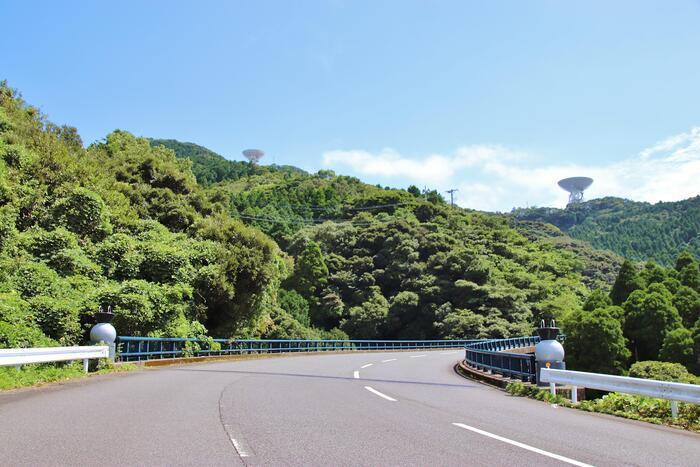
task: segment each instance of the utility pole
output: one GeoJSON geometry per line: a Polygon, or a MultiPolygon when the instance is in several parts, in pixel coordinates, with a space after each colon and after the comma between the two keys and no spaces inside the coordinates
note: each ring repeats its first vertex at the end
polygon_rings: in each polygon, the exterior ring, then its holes
{"type": "Polygon", "coordinates": [[[447,191],[445,192],[450,194],[450,203],[453,208],[454,206],[454,193],[460,190],[456,189],[451,189],[449,190],[445,190],[447,191]]]}

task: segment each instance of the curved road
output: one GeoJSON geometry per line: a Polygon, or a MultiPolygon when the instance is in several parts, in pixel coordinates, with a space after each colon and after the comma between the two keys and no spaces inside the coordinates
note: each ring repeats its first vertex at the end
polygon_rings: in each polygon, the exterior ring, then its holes
{"type": "Polygon", "coordinates": [[[325,354],[166,367],[123,375],[111,375],[33,390],[0,394],[0,465],[484,465],[698,465],[700,461],[700,436],[683,431],[569,409],[557,408],[541,402],[509,396],[502,391],[461,378],[452,371],[463,351],[450,351],[325,354]]]}

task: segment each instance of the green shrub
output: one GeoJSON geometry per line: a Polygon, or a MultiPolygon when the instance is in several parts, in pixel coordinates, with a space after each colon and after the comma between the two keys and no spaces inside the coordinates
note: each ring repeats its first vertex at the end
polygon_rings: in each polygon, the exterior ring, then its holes
{"type": "Polygon", "coordinates": [[[100,239],[111,233],[112,229],[107,208],[103,200],[97,193],[81,187],[76,187],[63,198],[59,199],[53,207],[53,215],[55,220],[71,231],[81,236],[92,238],[94,240],[100,239]]]}
{"type": "Polygon", "coordinates": [[[610,393],[599,399],[581,402],[580,408],[587,411],[604,413],[660,424],[672,424],[696,431],[700,431],[700,404],[678,403],[678,419],[673,419],[671,413],[671,402],[667,400],[619,393],[610,393]]]}
{"type": "Polygon", "coordinates": [[[542,389],[532,384],[526,384],[519,382],[510,382],[506,387],[506,391],[512,395],[528,397],[543,401],[564,405],[568,405],[570,404],[569,400],[558,394],[556,395],[552,395],[549,390],[542,389]]]}
{"type": "Polygon", "coordinates": [[[53,297],[40,295],[30,299],[33,316],[44,334],[64,345],[79,345],[82,337],[82,332],[78,316],[78,310],[73,302],[54,298],[53,297]]]}
{"type": "Polygon", "coordinates": [[[629,376],[633,377],[665,381],[698,384],[698,377],[691,375],[683,365],[676,363],[653,361],[641,361],[635,363],[630,367],[629,376]]]}
{"type": "Polygon", "coordinates": [[[43,263],[31,262],[22,262],[16,266],[16,271],[14,275],[14,287],[21,295],[24,298],[32,297],[44,293],[48,293],[54,285],[59,281],[59,277],[57,273],[43,263]]]}
{"type": "Polygon", "coordinates": [[[153,282],[167,283],[175,281],[181,272],[189,263],[186,254],[182,251],[170,246],[159,244],[149,244],[143,251],[143,259],[140,267],[142,276],[146,279],[153,282]]]}

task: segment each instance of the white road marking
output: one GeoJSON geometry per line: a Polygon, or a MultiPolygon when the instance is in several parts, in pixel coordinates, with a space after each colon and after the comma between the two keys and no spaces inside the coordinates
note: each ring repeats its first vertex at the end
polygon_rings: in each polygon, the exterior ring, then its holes
{"type": "Polygon", "coordinates": [[[354,379],[358,379],[360,378],[359,371],[354,371],[353,375],[354,379]]]}
{"type": "Polygon", "coordinates": [[[395,358],[390,359],[382,360],[382,363],[385,363],[394,361],[398,360],[395,358]]]}
{"type": "Polygon", "coordinates": [[[396,402],[397,400],[380,392],[369,386],[365,386],[364,388],[370,392],[387,400],[390,401],[396,402]]]}
{"type": "Polygon", "coordinates": [[[423,355],[418,355],[410,356],[410,358],[417,358],[424,357],[427,355],[425,354],[421,354],[423,355]]]}
{"type": "Polygon", "coordinates": [[[453,423],[453,425],[503,442],[537,453],[563,462],[582,467],[592,467],[592,465],[581,462],[556,454],[515,441],[467,425],[460,423],[453,423]]]}
{"type": "Polygon", "coordinates": [[[362,369],[372,366],[373,366],[373,363],[369,363],[367,364],[366,364],[360,367],[362,369]]]}
{"type": "Polygon", "coordinates": [[[238,454],[242,458],[249,457],[253,455],[252,450],[249,448],[244,440],[235,438],[233,433],[237,431],[230,425],[224,425],[224,427],[234,448],[238,454]]]}

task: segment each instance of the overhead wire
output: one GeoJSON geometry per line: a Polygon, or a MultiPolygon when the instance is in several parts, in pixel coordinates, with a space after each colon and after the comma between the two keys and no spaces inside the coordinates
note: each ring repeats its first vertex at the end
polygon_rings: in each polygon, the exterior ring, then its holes
{"type": "MultiPolygon", "coordinates": [[[[281,208],[304,209],[321,211],[324,210],[335,210],[333,209],[352,211],[358,211],[379,209],[393,207],[411,205],[415,205],[415,202],[401,202],[403,203],[398,203],[379,205],[354,207],[332,206],[297,205],[283,204],[273,205],[274,207],[281,208]]],[[[255,206],[261,208],[271,205],[270,204],[263,206],[255,206]]]]}

